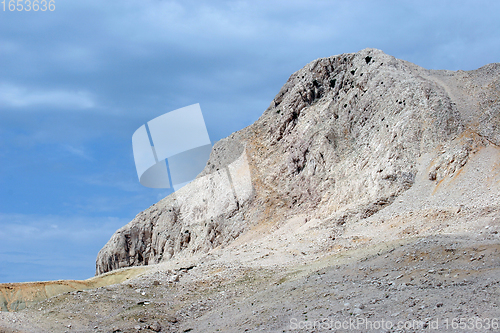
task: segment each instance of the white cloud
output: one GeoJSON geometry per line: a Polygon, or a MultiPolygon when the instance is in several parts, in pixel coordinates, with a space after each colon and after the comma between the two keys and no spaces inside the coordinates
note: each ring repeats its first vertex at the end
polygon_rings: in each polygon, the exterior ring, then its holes
{"type": "Polygon", "coordinates": [[[77,73],[88,73],[94,71],[102,70],[102,64],[98,54],[99,50],[96,45],[91,45],[71,43],[60,43],[49,50],[47,56],[50,61],[56,63],[60,68],[77,73]]]}
{"type": "Polygon", "coordinates": [[[90,161],[95,160],[82,148],[77,148],[72,146],[68,144],[64,144],[66,145],[62,145],[63,149],[70,153],[74,155],[90,161]]]}
{"type": "Polygon", "coordinates": [[[131,192],[137,192],[143,190],[143,188],[140,184],[137,178],[131,178],[128,174],[120,172],[116,172],[112,173],[108,172],[104,172],[102,173],[89,175],[88,176],[81,177],[78,179],[90,185],[116,188],[124,191],[131,192]]]}
{"type": "MultiPolygon", "coordinates": [[[[128,220],[114,217],[96,217],[70,216],[27,214],[8,214],[0,213],[0,235],[3,245],[10,243],[25,244],[29,244],[33,242],[62,241],[67,241],[69,240],[83,243],[99,239],[104,240],[112,234],[119,228],[129,222],[128,220]]],[[[7,250],[0,245],[0,252],[7,250]]]]}
{"type": "Polygon", "coordinates": [[[86,91],[80,90],[74,91],[57,89],[53,90],[37,89],[24,87],[4,82],[5,83],[0,83],[0,105],[17,108],[24,108],[36,106],[44,106],[58,109],[62,108],[71,109],[86,109],[93,108],[96,106],[93,95],[86,91]]]}
{"type": "Polygon", "coordinates": [[[24,214],[0,214],[0,268],[0,282],[13,282],[36,281],[63,279],[84,279],[92,276],[95,269],[95,258],[98,252],[105,244],[116,230],[125,224],[129,220],[113,217],[94,217],[24,214]]]}

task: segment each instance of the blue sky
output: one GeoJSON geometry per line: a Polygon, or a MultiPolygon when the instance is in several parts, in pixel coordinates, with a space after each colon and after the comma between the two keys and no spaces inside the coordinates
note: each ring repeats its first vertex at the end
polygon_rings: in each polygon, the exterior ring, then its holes
{"type": "Polygon", "coordinates": [[[96,255],[115,230],[127,223],[137,214],[168,194],[168,190],[149,189],[139,185],[133,158],[131,140],[133,132],[146,122],[166,112],[200,102],[212,143],[254,122],[263,112],[290,75],[314,59],[374,47],[394,56],[430,69],[471,70],[492,62],[500,62],[500,1],[316,1],[312,0],[250,1],[70,0],[55,0],[56,8],[54,12],[0,12],[0,282],[64,279],[84,279],[94,275],[96,255]]]}

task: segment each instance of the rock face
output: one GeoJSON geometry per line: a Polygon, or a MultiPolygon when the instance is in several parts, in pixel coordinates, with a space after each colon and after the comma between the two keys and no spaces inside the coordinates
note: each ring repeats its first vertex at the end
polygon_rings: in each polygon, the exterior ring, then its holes
{"type": "Polygon", "coordinates": [[[117,231],[99,253],[96,262],[96,275],[123,267],[145,265],[208,251],[216,247],[227,245],[247,231],[257,226],[278,227],[293,216],[302,215],[336,227],[341,234],[347,225],[369,217],[393,203],[395,199],[413,186],[419,170],[424,170],[427,182],[439,182],[460,173],[473,153],[482,147],[500,145],[500,64],[491,64],[474,71],[431,71],[395,58],[374,49],[366,49],[357,53],[340,55],[313,61],[291,76],[263,114],[254,124],[216,143],[206,167],[196,180],[138,215],[133,221],[117,231]],[[431,164],[421,167],[422,155],[431,154],[431,164]]]}

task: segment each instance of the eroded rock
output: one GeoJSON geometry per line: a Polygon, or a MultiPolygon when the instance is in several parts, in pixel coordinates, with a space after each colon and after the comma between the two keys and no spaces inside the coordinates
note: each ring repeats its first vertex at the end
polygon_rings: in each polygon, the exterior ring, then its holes
{"type": "Polygon", "coordinates": [[[433,152],[435,156],[426,176],[431,182],[455,175],[466,165],[470,155],[485,145],[498,144],[499,94],[500,64],[492,64],[471,72],[430,71],[372,49],[366,49],[359,52],[315,60],[291,75],[262,116],[253,124],[216,143],[204,171],[193,182],[139,214],[134,220],[116,232],[100,252],[96,261],[96,274],[128,266],[145,265],[202,252],[228,244],[255,225],[263,223],[271,227],[279,225],[293,216],[304,215],[339,226],[339,230],[345,225],[370,216],[393,203],[398,196],[413,186],[417,172],[418,159],[424,154],[433,152]]]}

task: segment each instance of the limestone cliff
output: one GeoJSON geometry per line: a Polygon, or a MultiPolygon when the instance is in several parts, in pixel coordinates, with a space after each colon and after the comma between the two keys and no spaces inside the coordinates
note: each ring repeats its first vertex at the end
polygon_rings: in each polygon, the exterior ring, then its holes
{"type": "Polygon", "coordinates": [[[334,227],[338,234],[345,232],[345,226],[367,218],[393,203],[396,198],[414,185],[418,170],[426,170],[425,181],[438,182],[456,174],[467,164],[470,154],[481,147],[500,144],[500,64],[491,64],[474,71],[439,71],[427,70],[374,49],[366,49],[357,53],[340,55],[313,61],[291,76],[263,114],[254,124],[216,143],[206,167],[196,180],[138,215],[134,220],[117,231],[99,253],[96,262],[96,275],[122,267],[151,264],[227,245],[255,226],[277,227],[292,216],[303,215],[334,227]],[[434,154],[433,164],[419,169],[419,160],[426,153],[434,154]]]}

